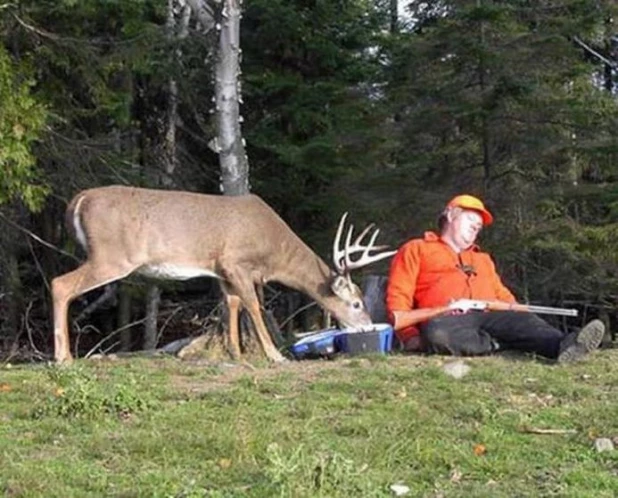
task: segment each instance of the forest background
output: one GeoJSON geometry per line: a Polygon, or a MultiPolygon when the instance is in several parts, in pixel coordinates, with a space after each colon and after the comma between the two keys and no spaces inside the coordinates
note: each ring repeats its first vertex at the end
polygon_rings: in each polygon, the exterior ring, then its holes
{"type": "MultiPolygon", "coordinates": [[[[451,196],[463,192],[481,195],[497,220],[482,236],[481,245],[493,255],[505,281],[523,302],[579,308],[582,321],[596,315],[613,324],[618,296],[618,31],[615,21],[618,8],[612,0],[462,0],[396,2],[392,0],[244,0],[241,27],[242,130],[248,158],[250,190],[264,198],[315,251],[328,260],[337,220],[347,210],[358,227],[373,221],[382,229],[380,240],[394,246],[435,226],[436,216],[451,196]]],[[[221,171],[215,145],[214,77],[217,26],[205,31],[184,0],[20,0],[0,4],[0,349],[47,358],[51,353],[51,314],[49,284],[52,278],[75,267],[80,254],[63,227],[65,205],[78,190],[110,183],[220,193],[221,171]]],[[[148,284],[136,280],[123,288],[117,300],[77,325],[85,347],[140,349],[148,284]],[[126,331],[119,342],[108,334],[120,328],[126,331]]],[[[217,296],[203,292],[210,283],[164,286],[159,318],[159,338],[194,335],[207,328],[217,296]]],[[[269,294],[280,324],[304,303],[277,288],[269,294]]],[[[366,271],[386,274],[387,262],[366,271]]],[[[206,3],[221,17],[222,2],[206,3]]],[[[86,307],[80,300],[74,316],[86,307]]]]}

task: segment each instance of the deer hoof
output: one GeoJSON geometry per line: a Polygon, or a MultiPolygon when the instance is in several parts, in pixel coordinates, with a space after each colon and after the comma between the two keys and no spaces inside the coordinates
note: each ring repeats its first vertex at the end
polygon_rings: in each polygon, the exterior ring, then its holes
{"type": "Polygon", "coordinates": [[[62,351],[60,352],[54,356],[54,359],[58,365],[69,365],[74,362],[73,361],[73,357],[69,351],[62,351]]]}
{"type": "Polygon", "coordinates": [[[69,353],[65,353],[67,354],[61,354],[55,357],[55,360],[57,364],[62,365],[68,365],[72,364],[74,360],[71,354],[69,353]]]}
{"type": "Polygon", "coordinates": [[[285,363],[289,361],[288,359],[278,352],[274,353],[273,352],[270,356],[271,361],[275,362],[276,363],[285,363]]]}

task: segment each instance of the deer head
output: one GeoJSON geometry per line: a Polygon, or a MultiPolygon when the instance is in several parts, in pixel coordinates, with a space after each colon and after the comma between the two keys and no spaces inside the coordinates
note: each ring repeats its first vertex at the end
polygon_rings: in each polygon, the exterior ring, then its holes
{"type": "Polygon", "coordinates": [[[373,223],[367,226],[352,243],[354,226],[350,225],[347,230],[344,243],[342,248],[342,238],[348,214],[346,211],[341,218],[338,227],[333,246],[333,262],[336,273],[331,282],[331,291],[340,299],[334,305],[337,309],[334,313],[340,322],[346,327],[362,327],[370,325],[372,322],[363,300],[363,295],[360,289],[352,280],[350,272],[394,255],[396,251],[384,251],[388,246],[376,246],[375,242],[380,232],[373,223]],[[374,230],[366,244],[362,241],[374,230]],[[353,260],[352,256],[360,252],[360,257],[353,260]],[[383,251],[379,253],[375,251],[383,251]]]}

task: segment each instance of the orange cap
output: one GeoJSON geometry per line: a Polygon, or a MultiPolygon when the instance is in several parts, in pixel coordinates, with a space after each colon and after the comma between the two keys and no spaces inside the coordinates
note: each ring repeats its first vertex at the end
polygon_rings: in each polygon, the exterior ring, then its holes
{"type": "Polygon", "coordinates": [[[486,208],[481,200],[471,195],[459,195],[455,197],[447,204],[447,208],[459,207],[465,209],[475,210],[481,215],[484,226],[490,225],[493,221],[493,216],[486,208]]]}

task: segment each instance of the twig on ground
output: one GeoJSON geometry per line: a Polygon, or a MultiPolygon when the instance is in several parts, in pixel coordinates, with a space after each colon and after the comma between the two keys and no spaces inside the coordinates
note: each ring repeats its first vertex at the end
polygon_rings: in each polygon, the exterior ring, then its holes
{"type": "MultiPolygon", "coordinates": [[[[86,359],[91,356],[98,349],[109,339],[115,335],[135,325],[141,324],[146,320],[144,318],[127,324],[115,330],[110,333],[96,344],[85,356],[86,359]]],[[[102,353],[104,354],[111,349],[109,348],[102,353]]],[[[113,347],[119,343],[117,342],[110,347],[113,347]]]]}
{"type": "Polygon", "coordinates": [[[522,432],[535,434],[546,435],[576,434],[578,430],[572,429],[562,429],[540,428],[528,427],[524,427],[520,429],[522,432]]]}
{"type": "Polygon", "coordinates": [[[255,371],[259,370],[253,365],[252,365],[246,361],[241,361],[240,364],[241,365],[250,370],[255,372],[255,371]]]}
{"type": "Polygon", "coordinates": [[[50,359],[50,356],[40,351],[36,346],[34,342],[31,328],[29,322],[29,315],[33,305],[33,299],[28,304],[25,311],[24,316],[24,325],[26,329],[30,345],[33,351],[39,359],[50,359]]]}
{"type": "Polygon", "coordinates": [[[159,329],[157,336],[157,345],[163,335],[163,333],[169,323],[179,311],[183,310],[184,306],[177,306],[170,314],[166,319],[165,321],[159,329]]]}
{"type": "Polygon", "coordinates": [[[107,355],[107,353],[120,344],[120,341],[116,341],[110,346],[106,349],[102,350],[101,354],[103,355],[107,355]]]}
{"type": "Polygon", "coordinates": [[[74,322],[73,328],[75,329],[74,356],[78,356],[80,340],[82,335],[87,333],[91,330],[99,334],[101,333],[99,329],[92,325],[88,324],[82,328],[78,322],[74,322]]]}

